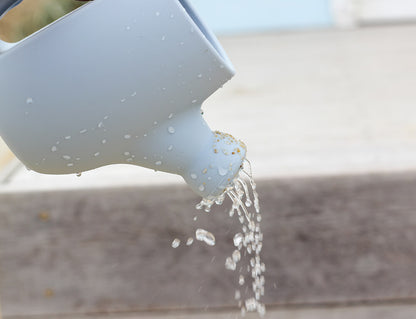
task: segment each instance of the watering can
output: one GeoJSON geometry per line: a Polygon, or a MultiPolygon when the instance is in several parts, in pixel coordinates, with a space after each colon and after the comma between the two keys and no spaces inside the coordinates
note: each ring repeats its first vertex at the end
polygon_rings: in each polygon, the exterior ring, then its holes
{"type": "MultiPolygon", "coordinates": [[[[126,163],[181,175],[196,193],[206,198],[212,198],[222,193],[239,171],[246,154],[245,145],[228,134],[211,131],[201,114],[201,104],[234,75],[234,68],[217,39],[204,24],[187,0],[94,0],[17,43],[0,42],[0,135],[25,166],[34,171],[47,174],[75,174],[112,164],[126,163]]],[[[22,0],[0,0],[0,16],[22,0]]]]}

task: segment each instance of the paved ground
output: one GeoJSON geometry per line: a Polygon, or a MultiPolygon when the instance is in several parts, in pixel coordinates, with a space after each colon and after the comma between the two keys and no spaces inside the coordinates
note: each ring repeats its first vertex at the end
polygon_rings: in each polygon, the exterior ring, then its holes
{"type": "MultiPolygon", "coordinates": [[[[360,318],[415,318],[416,285],[414,281],[415,257],[415,223],[416,119],[414,108],[416,97],[416,42],[408,40],[416,37],[416,25],[345,31],[327,31],[224,38],[223,43],[239,73],[236,78],[208,101],[204,107],[207,119],[213,128],[228,131],[246,141],[260,187],[265,209],[265,231],[268,235],[268,243],[263,252],[269,266],[268,303],[275,305],[291,303],[300,307],[291,309],[274,308],[269,318],[329,319],[360,318]],[[379,302],[371,306],[304,308],[304,304],[340,303],[361,301],[379,302]],[[326,175],[344,175],[339,178],[322,178],[326,175]],[[279,289],[274,291],[273,283],[279,283],[279,289]],[[304,176],[320,176],[316,180],[304,176]]],[[[205,220],[209,229],[220,226],[215,260],[203,246],[192,245],[192,254],[185,249],[172,250],[169,245],[173,237],[188,235],[193,229],[193,205],[198,199],[184,188],[160,187],[169,184],[183,184],[180,178],[130,166],[113,166],[86,173],[80,178],[73,176],[45,176],[30,172],[17,165],[4,174],[0,189],[0,217],[1,293],[4,315],[41,313],[72,312],[111,308],[110,297],[117,309],[137,309],[138,302],[145,309],[157,302],[165,302],[166,308],[176,304],[203,309],[207,299],[211,303],[205,314],[158,313],[117,317],[113,319],[145,318],[235,318],[235,311],[213,312],[213,307],[232,305],[232,279],[224,271],[222,256],[229,253],[229,227],[218,213],[205,220]],[[146,288],[155,283],[164,287],[151,293],[146,288]],[[204,273],[204,279],[189,271],[193,266],[204,273]],[[201,294],[195,293],[199,287],[212,287],[201,294]],[[54,285],[58,287],[51,295],[45,293],[54,285]],[[182,293],[187,285],[191,287],[187,294],[182,293]],[[151,231],[139,232],[148,225],[151,231]],[[180,200],[171,200],[176,194],[180,200]],[[159,271],[152,272],[157,264],[159,271]]]]}
{"type": "MultiPolygon", "coordinates": [[[[235,78],[208,100],[204,106],[206,117],[212,128],[229,132],[245,141],[258,178],[267,177],[297,176],[400,171],[416,168],[416,118],[414,109],[416,94],[414,87],[416,80],[416,42],[408,40],[416,37],[416,25],[408,25],[344,31],[326,31],[302,33],[273,34],[258,36],[245,36],[221,39],[238,72],[235,78]]],[[[113,166],[86,173],[79,179],[69,176],[42,176],[21,168],[12,178],[9,184],[0,186],[0,191],[29,189],[34,190],[42,189],[94,187],[121,185],[136,185],[182,183],[181,178],[129,166],[113,166]]]]}

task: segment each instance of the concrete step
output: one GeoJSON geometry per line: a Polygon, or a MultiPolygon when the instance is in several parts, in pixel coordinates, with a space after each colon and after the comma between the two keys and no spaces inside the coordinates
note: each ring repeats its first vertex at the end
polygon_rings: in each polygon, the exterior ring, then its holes
{"type": "MultiPolygon", "coordinates": [[[[198,199],[189,189],[179,187],[154,187],[6,194],[0,195],[0,294],[4,316],[17,316],[89,313],[93,314],[181,309],[237,309],[234,298],[238,274],[224,269],[225,258],[233,251],[232,237],[238,230],[238,220],[227,217],[230,202],[208,214],[193,208],[198,199]],[[212,248],[201,242],[173,249],[170,244],[175,237],[184,241],[194,235],[196,228],[208,229],[216,235],[216,245],[212,248]]],[[[388,302],[393,301],[416,302],[416,247],[414,243],[416,239],[416,173],[400,174],[298,179],[264,180],[258,182],[263,213],[264,248],[261,256],[267,265],[265,302],[272,306],[312,304],[340,304],[362,302],[388,302]]]]}

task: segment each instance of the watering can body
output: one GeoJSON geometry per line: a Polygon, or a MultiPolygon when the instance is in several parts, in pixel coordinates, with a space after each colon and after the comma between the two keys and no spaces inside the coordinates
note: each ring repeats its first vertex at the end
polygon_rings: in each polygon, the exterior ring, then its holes
{"type": "Polygon", "coordinates": [[[80,172],[115,163],[128,163],[182,175],[195,191],[203,196],[215,195],[237,171],[245,152],[245,146],[229,136],[211,132],[200,113],[201,103],[232,77],[234,70],[228,58],[213,34],[206,28],[186,0],[118,0],[94,0],[18,43],[3,45],[4,50],[0,55],[0,135],[20,160],[29,168],[40,173],[55,174],[67,174],[80,172]],[[227,169],[227,174],[213,174],[220,169],[227,169]]]}

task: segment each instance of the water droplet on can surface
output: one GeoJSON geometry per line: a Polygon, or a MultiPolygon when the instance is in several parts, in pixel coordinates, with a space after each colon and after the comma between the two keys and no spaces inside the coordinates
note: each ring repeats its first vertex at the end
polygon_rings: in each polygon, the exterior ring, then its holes
{"type": "Polygon", "coordinates": [[[198,188],[199,191],[203,192],[205,190],[205,186],[201,184],[198,188]]]}
{"type": "Polygon", "coordinates": [[[57,147],[56,146],[52,146],[51,151],[52,152],[56,152],[57,151],[57,147]]]}
{"type": "Polygon", "coordinates": [[[33,102],[33,98],[30,97],[26,99],[26,103],[29,104],[33,104],[34,100],[33,102]]]}
{"type": "Polygon", "coordinates": [[[190,238],[187,239],[186,245],[188,246],[192,245],[192,244],[194,240],[194,239],[190,237],[190,238]]]}
{"type": "Polygon", "coordinates": [[[66,135],[65,140],[70,140],[71,138],[71,136],[67,136],[66,135]]]}
{"type": "Polygon", "coordinates": [[[72,163],[68,163],[67,166],[69,167],[73,167],[75,165],[72,163]]]}
{"type": "Polygon", "coordinates": [[[198,74],[197,78],[200,79],[204,76],[202,74],[198,74]]]}
{"type": "Polygon", "coordinates": [[[160,16],[160,12],[158,10],[155,14],[156,16],[160,16]]]}
{"type": "Polygon", "coordinates": [[[100,152],[96,152],[94,155],[94,157],[98,157],[100,154],[100,152]]]}
{"type": "Polygon", "coordinates": [[[192,179],[196,180],[197,179],[197,175],[193,173],[190,175],[192,179]]]}
{"type": "Polygon", "coordinates": [[[159,161],[155,162],[155,165],[159,166],[162,165],[162,161],[159,161]]]}
{"type": "Polygon", "coordinates": [[[104,138],[102,141],[102,144],[106,144],[107,142],[106,138],[105,140],[104,138]]]}
{"type": "Polygon", "coordinates": [[[130,152],[124,152],[125,157],[126,156],[129,156],[130,154],[130,152]]]}
{"type": "Polygon", "coordinates": [[[210,246],[214,246],[215,244],[215,236],[211,233],[203,229],[197,229],[196,232],[196,238],[198,241],[202,241],[206,243],[206,244],[210,246]]]}
{"type": "Polygon", "coordinates": [[[126,100],[126,98],[123,98],[119,101],[122,103],[124,103],[126,100]]]}
{"type": "Polygon", "coordinates": [[[176,239],[173,240],[172,245],[171,243],[172,248],[176,248],[179,247],[179,246],[181,242],[180,240],[176,238],[176,239]]]}
{"type": "Polygon", "coordinates": [[[168,119],[172,119],[174,115],[173,113],[170,113],[168,117],[168,119]]]}
{"type": "Polygon", "coordinates": [[[71,156],[67,155],[63,155],[62,158],[66,160],[70,160],[71,158],[71,156]]]}
{"type": "Polygon", "coordinates": [[[130,139],[131,137],[131,135],[130,134],[126,134],[125,136],[124,134],[124,139],[130,139]]]}
{"type": "Polygon", "coordinates": [[[168,131],[170,134],[174,134],[175,132],[175,128],[171,126],[168,127],[168,131]]]}
{"type": "Polygon", "coordinates": [[[220,167],[218,168],[218,172],[220,176],[224,176],[228,174],[228,170],[224,168],[220,167]]]}
{"type": "Polygon", "coordinates": [[[80,131],[80,134],[83,134],[87,132],[87,129],[84,129],[80,131]]]}
{"type": "Polygon", "coordinates": [[[172,151],[174,147],[172,146],[174,145],[170,145],[168,148],[168,151],[172,151]]]}

